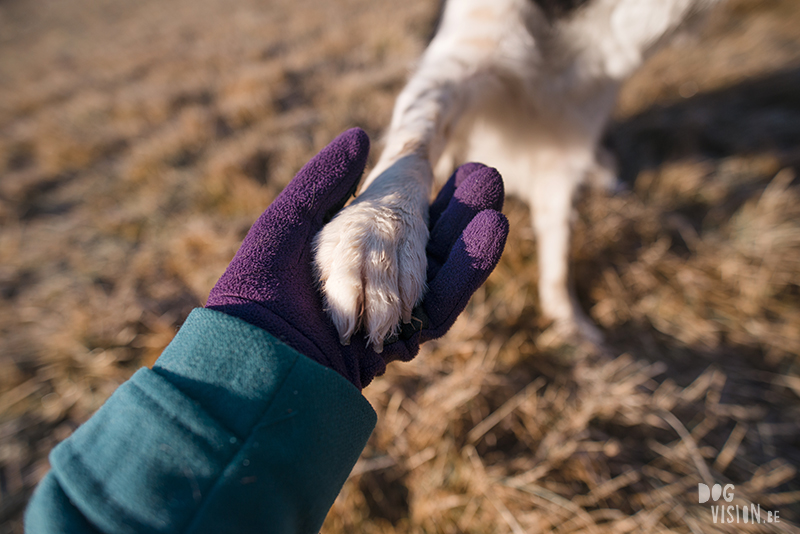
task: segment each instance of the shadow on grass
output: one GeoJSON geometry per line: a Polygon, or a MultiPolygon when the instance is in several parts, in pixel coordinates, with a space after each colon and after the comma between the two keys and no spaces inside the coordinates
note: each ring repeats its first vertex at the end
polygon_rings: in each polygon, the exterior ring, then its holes
{"type": "Polygon", "coordinates": [[[691,159],[721,159],[735,154],[774,153],[784,165],[800,171],[800,67],[772,73],[759,78],[746,80],[736,85],[701,94],[673,103],[656,105],[630,118],[609,124],[604,142],[618,157],[621,179],[632,185],[641,170],[655,168],[670,160],[691,159]]]}

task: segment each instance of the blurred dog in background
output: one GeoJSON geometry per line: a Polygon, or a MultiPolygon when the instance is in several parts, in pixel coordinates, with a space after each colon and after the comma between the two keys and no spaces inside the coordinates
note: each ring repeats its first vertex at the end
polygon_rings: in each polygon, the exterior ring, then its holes
{"type": "Polygon", "coordinates": [[[570,229],[575,192],[582,185],[612,189],[617,183],[614,158],[597,146],[622,84],[643,62],[645,58],[689,20],[720,0],[451,0],[446,3],[438,29],[412,77],[396,101],[384,151],[362,186],[362,193],[321,231],[316,240],[316,266],[326,306],[345,344],[356,330],[363,328],[376,351],[382,350],[384,339],[396,332],[400,321],[409,322],[413,308],[425,292],[425,249],[428,237],[427,212],[434,177],[444,179],[460,164],[471,160],[496,167],[504,178],[506,190],[529,202],[537,242],[539,273],[539,295],[542,311],[552,322],[555,339],[584,339],[600,344],[602,333],[580,309],[568,278],[570,229]]]}

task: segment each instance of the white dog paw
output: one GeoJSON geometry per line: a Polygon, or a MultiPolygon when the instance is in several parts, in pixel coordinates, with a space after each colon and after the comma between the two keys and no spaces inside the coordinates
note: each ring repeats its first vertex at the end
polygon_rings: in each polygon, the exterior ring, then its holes
{"type": "Polygon", "coordinates": [[[550,348],[567,345],[572,345],[576,346],[585,343],[596,348],[600,348],[604,346],[605,338],[601,330],[587,317],[580,313],[572,317],[555,320],[539,337],[536,343],[542,347],[550,348]]]}
{"type": "Polygon", "coordinates": [[[324,300],[324,305],[338,332],[342,343],[347,344],[354,333],[363,328],[375,352],[382,352],[384,340],[398,332],[400,321],[410,322],[413,307],[422,299],[425,288],[427,262],[425,250],[428,238],[427,216],[429,184],[418,179],[420,173],[430,175],[429,165],[418,158],[400,160],[386,170],[351,204],[338,213],[316,236],[314,265],[324,300]]]}

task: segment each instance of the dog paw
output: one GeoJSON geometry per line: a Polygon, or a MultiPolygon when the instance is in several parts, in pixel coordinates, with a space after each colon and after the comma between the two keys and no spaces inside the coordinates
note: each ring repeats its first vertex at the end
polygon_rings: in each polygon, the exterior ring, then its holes
{"type": "Polygon", "coordinates": [[[587,344],[595,348],[602,348],[604,344],[605,340],[603,333],[589,318],[581,314],[577,314],[573,317],[556,320],[539,336],[537,342],[540,346],[549,348],[567,345],[582,345],[587,344]]]}
{"type": "Polygon", "coordinates": [[[410,323],[412,309],[422,298],[425,288],[427,262],[425,249],[428,238],[427,215],[429,182],[424,182],[430,175],[429,165],[418,158],[403,158],[387,169],[351,204],[338,213],[316,236],[314,266],[319,281],[325,308],[337,330],[342,344],[348,344],[352,335],[361,328],[365,331],[369,343],[376,352],[382,352],[384,340],[398,332],[400,321],[410,323]]]}

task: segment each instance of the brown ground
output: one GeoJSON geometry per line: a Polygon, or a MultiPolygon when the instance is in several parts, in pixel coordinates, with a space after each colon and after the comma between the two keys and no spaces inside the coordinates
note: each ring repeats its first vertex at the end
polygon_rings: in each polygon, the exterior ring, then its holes
{"type": "MultiPolygon", "coordinates": [[[[795,0],[737,0],[716,10],[696,37],[680,39],[657,56],[626,86],[606,143],[617,153],[629,191],[613,197],[590,195],[582,200],[574,245],[579,293],[586,308],[607,333],[612,361],[582,360],[582,350],[551,350],[536,344],[543,327],[535,302],[535,249],[523,204],[507,203],[513,231],[501,265],[445,340],[430,344],[412,364],[397,365],[364,391],[379,413],[380,424],[326,522],[324,532],[755,532],[775,530],[800,532],[800,293],[800,5],[795,0]],[[780,511],[781,524],[713,525],[709,505],[697,505],[697,482],[734,482],[737,502],[780,511]]],[[[375,139],[388,120],[394,98],[433,27],[435,1],[194,0],[119,2],[108,0],[0,0],[0,533],[21,532],[21,511],[36,482],[47,472],[47,452],[81,423],[139,366],[153,362],[192,307],[201,305],[251,223],[302,164],[341,130],[358,124],[375,139]]]]}

